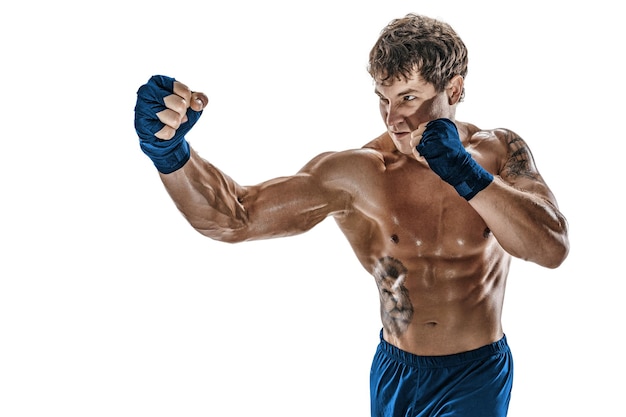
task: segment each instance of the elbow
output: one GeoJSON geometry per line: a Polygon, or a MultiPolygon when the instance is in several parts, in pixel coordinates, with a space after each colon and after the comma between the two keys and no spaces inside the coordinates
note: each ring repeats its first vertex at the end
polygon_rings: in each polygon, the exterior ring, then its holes
{"type": "Polygon", "coordinates": [[[553,237],[548,240],[534,240],[525,244],[517,250],[510,247],[504,249],[511,255],[525,261],[532,262],[540,266],[551,269],[555,269],[562,265],[568,256],[569,252],[569,242],[566,234],[553,237]]]}
{"type": "Polygon", "coordinates": [[[570,244],[566,243],[559,246],[552,251],[550,257],[546,259],[543,265],[544,266],[551,269],[555,269],[562,265],[562,264],[566,259],[569,253],[569,245],[570,244]]]}
{"type": "Polygon", "coordinates": [[[551,253],[552,253],[551,262],[547,267],[554,269],[558,267],[565,261],[569,254],[570,249],[569,234],[568,232],[569,228],[568,223],[563,217],[560,222],[560,227],[556,234],[551,253]]]}
{"type": "Polygon", "coordinates": [[[202,235],[211,239],[217,241],[224,243],[228,243],[232,244],[244,242],[248,240],[244,235],[236,230],[228,229],[219,229],[200,227],[196,227],[192,225],[195,230],[202,235]]]}
{"type": "Polygon", "coordinates": [[[543,250],[539,255],[540,259],[537,263],[547,268],[555,269],[562,265],[568,256],[570,248],[569,241],[565,234],[556,239],[555,239],[551,245],[543,250]]]}
{"type": "Polygon", "coordinates": [[[548,234],[549,238],[548,239],[549,244],[543,245],[538,245],[538,247],[543,249],[539,255],[542,258],[543,262],[538,262],[543,266],[551,269],[555,269],[562,265],[567,258],[570,250],[569,233],[569,226],[567,220],[561,215],[559,215],[558,221],[548,234]]]}
{"type": "Polygon", "coordinates": [[[200,234],[213,240],[225,243],[238,243],[243,242],[249,239],[245,225],[240,222],[236,223],[232,219],[222,224],[218,224],[214,222],[209,222],[202,218],[198,217],[194,219],[187,217],[187,221],[194,230],[200,234]]]}

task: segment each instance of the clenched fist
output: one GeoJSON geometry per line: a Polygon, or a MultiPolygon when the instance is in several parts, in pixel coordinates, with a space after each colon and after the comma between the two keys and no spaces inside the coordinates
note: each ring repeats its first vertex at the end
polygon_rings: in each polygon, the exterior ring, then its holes
{"type": "Polygon", "coordinates": [[[204,108],[208,103],[208,97],[202,93],[193,92],[184,84],[177,81],[173,78],[161,75],[156,75],[151,77],[147,83],[141,86],[137,92],[137,100],[135,108],[135,129],[139,137],[141,149],[153,162],[159,172],[166,174],[176,171],[186,163],[191,155],[185,136],[190,130],[200,117],[204,108]]]}

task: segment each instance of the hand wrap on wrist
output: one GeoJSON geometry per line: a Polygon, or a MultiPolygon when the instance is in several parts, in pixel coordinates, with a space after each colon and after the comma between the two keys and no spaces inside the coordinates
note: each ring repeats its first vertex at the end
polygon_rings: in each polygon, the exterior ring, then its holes
{"type": "Polygon", "coordinates": [[[158,118],[156,114],[166,109],[164,98],[174,93],[174,78],[160,75],[155,75],[145,84],[141,86],[137,92],[137,100],[135,108],[135,117],[134,121],[135,129],[140,140],[140,146],[142,150],[153,162],[160,173],[168,174],[179,169],[190,159],[190,149],[185,137],[201,115],[202,111],[197,112],[188,107],[187,114],[188,121],[180,125],[172,139],[168,140],[160,140],[154,135],[165,126],[158,118]]]}
{"type": "Polygon", "coordinates": [[[420,141],[416,148],[419,154],[425,158],[431,169],[445,181],[454,187],[459,194],[468,201],[493,181],[493,175],[480,166],[465,149],[460,140],[455,124],[450,119],[436,119],[428,123],[420,141]]]}

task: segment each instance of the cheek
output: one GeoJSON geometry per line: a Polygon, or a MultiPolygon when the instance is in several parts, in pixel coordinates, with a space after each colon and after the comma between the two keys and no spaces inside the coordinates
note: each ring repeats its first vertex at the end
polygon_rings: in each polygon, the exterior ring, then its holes
{"type": "Polygon", "coordinates": [[[429,103],[430,104],[427,108],[427,114],[425,115],[429,120],[433,120],[439,118],[445,117],[449,117],[449,108],[447,104],[447,98],[445,95],[441,95],[429,103]]]}

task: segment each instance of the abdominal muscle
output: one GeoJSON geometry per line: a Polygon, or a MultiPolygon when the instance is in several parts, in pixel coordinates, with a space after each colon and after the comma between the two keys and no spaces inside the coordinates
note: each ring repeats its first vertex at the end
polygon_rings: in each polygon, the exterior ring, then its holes
{"type": "Polygon", "coordinates": [[[349,209],[336,215],[335,219],[350,243],[359,261],[374,277],[380,293],[380,308],[385,340],[402,350],[418,355],[432,356],[453,354],[475,349],[499,340],[502,336],[501,315],[505,284],[510,258],[497,241],[482,218],[456,192],[425,165],[397,152],[382,151],[380,142],[371,146],[380,151],[379,159],[372,152],[341,155],[347,160],[337,166],[359,167],[359,171],[340,177],[351,179],[340,184],[353,197],[349,209]]]}
{"type": "Polygon", "coordinates": [[[472,350],[497,341],[502,337],[501,314],[506,276],[511,258],[498,247],[489,260],[484,259],[485,254],[446,260],[433,260],[421,259],[405,262],[390,256],[380,257],[372,271],[380,293],[380,311],[384,329],[383,336],[386,341],[402,350],[418,355],[433,356],[453,354],[472,350]]]}

